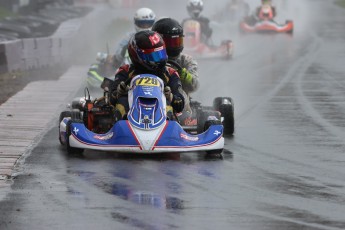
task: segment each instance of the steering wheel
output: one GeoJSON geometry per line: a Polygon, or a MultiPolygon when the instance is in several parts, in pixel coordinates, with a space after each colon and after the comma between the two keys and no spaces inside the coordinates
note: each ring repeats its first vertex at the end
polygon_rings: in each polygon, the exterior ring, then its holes
{"type": "Polygon", "coordinates": [[[167,65],[173,68],[179,72],[183,71],[182,70],[182,66],[181,68],[180,64],[173,60],[169,59],[167,62],[167,65]]]}

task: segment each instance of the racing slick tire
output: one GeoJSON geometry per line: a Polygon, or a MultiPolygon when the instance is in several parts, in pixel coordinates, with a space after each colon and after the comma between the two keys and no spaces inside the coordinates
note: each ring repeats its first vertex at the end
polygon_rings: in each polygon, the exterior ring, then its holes
{"type": "Polygon", "coordinates": [[[70,127],[72,122],[79,122],[83,123],[83,121],[79,120],[73,120],[75,121],[69,120],[66,125],[66,134],[67,138],[66,139],[66,143],[67,151],[68,155],[79,155],[83,153],[84,149],[79,148],[71,147],[69,143],[69,138],[71,134],[71,130],[70,127]]]}
{"type": "Polygon", "coordinates": [[[205,131],[210,128],[211,125],[222,125],[222,122],[219,120],[207,120],[204,125],[204,131],[205,131]]]}
{"type": "Polygon", "coordinates": [[[224,134],[229,135],[233,135],[234,131],[234,104],[232,98],[228,97],[218,97],[214,99],[213,104],[213,108],[221,113],[221,117],[223,117],[224,134]]]}
{"type": "Polygon", "coordinates": [[[222,153],[223,151],[223,149],[214,149],[216,150],[212,150],[206,151],[206,154],[210,157],[212,155],[218,155],[222,153]]]}
{"type": "Polygon", "coordinates": [[[66,117],[72,117],[71,112],[72,111],[64,111],[60,113],[59,120],[59,125],[58,123],[59,131],[59,141],[61,145],[62,145],[66,144],[62,141],[60,133],[60,124],[62,120],[66,117]]]}
{"type": "Polygon", "coordinates": [[[217,111],[207,110],[206,111],[200,110],[197,114],[197,132],[198,134],[202,133],[207,130],[214,120],[216,122],[217,120],[215,119],[209,120],[207,119],[211,116],[216,118],[219,119],[219,114],[217,111]],[[207,126],[208,126],[206,129],[204,128],[207,126]]]}
{"type": "MultiPolygon", "coordinates": [[[[286,32],[287,33],[292,35],[293,33],[294,28],[292,28],[292,29],[286,32]]],[[[286,20],[285,24],[287,24],[292,23],[293,26],[293,22],[292,20],[286,20]]]]}
{"type": "Polygon", "coordinates": [[[231,59],[233,55],[232,56],[233,48],[233,44],[231,40],[225,40],[223,41],[222,41],[221,45],[227,46],[226,47],[226,54],[224,58],[226,60],[227,60],[231,59]]]}

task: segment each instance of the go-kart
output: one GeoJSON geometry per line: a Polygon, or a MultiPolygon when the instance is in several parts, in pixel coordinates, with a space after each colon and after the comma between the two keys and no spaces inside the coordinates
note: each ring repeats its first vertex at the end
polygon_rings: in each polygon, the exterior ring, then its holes
{"type": "Polygon", "coordinates": [[[189,54],[198,59],[205,58],[221,58],[228,59],[232,58],[233,54],[233,42],[230,40],[226,40],[222,41],[220,45],[216,46],[217,45],[209,45],[202,41],[201,26],[199,22],[195,20],[189,19],[183,22],[183,27],[185,36],[184,39],[184,51],[189,54]]]}
{"type": "Polygon", "coordinates": [[[71,109],[61,113],[59,120],[59,140],[61,144],[66,146],[69,154],[75,153],[80,154],[86,149],[131,153],[141,153],[150,154],[154,153],[177,152],[206,151],[206,153],[221,153],[224,147],[223,128],[221,121],[212,116],[204,117],[203,121],[204,123],[198,134],[192,134],[184,130],[177,120],[174,120],[174,116],[167,112],[166,99],[164,95],[164,84],[162,80],[155,75],[143,74],[134,77],[131,81],[128,96],[130,109],[126,120],[120,119],[116,110],[109,102],[109,94],[107,84],[103,84],[104,92],[104,97],[98,100],[91,100],[90,95],[86,93],[84,98],[78,98],[72,102],[71,109]]]}
{"type": "Polygon", "coordinates": [[[292,34],[293,32],[294,26],[293,21],[288,20],[283,24],[279,24],[274,21],[270,20],[262,20],[256,21],[253,23],[250,22],[251,20],[247,18],[245,20],[240,23],[240,28],[241,32],[252,32],[265,33],[269,32],[280,33],[287,33],[292,34]]]}
{"type": "Polygon", "coordinates": [[[292,34],[293,32],[294,26],[293,21],[289,20],[286,20],[285,24],[279,24],[273,20],[274,15],[272,12],[272,7],[268,5],[264,5],[261,9],[258,17],[253,15],[244,18],[244,20],[240,22],[240,31],[243,32],[261,32],[265,33],[269,32],[280,33],[288,33],[292,34]]]}

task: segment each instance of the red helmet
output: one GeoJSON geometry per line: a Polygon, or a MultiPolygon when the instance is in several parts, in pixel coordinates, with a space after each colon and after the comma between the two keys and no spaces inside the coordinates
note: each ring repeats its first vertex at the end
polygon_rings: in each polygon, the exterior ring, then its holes
{"type": "Polygon", "coordinates": [[[148,31],[140,31],[133,35],[128,44],[128,53],[131,60],[135,67],[143,68],[149,71],[161,70],[165,67],[168,57],[166,51],[165,44],[161,36],[157,32],[146,30],[148,31]]]}

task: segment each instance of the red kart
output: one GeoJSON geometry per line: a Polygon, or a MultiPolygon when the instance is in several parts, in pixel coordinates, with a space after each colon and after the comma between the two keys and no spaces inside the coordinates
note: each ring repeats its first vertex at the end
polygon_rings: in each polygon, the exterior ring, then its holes
{"type": "Polygon", "coordinates": [[[241,32],[269,32],[284,33],[288,33],[292,34],[293,32],[294,26],[293,21],[289,20],[287,20],[285,24],[280,24],[276,23],[273,19],[275,15],[275,14],[272,7],[268,5],[263,5],[260,9],[257,16],[252,16],[244,18],[244,19],[240,24],[240,28],[241,32]]]}
{"type": "Polygon", "coordinates": [[[292,34],[294,26],[293,21],[287,20],[285,24],[277,24],[276,22],[268,20],[261,21],[257,21],[255,24],[251,24],[249,23],[245,20],[240,23],[240,26],[241,32],[269,32],[284,33],[288,33],[292,34]]]}
{"type": "Polygon", "coordinates": [[[199,22],[191,19],[184,22],[183,27],[185,35],[184,42],[184,51],[189,54],[196,58],[219,58],[230,59],[233,55],[233,42],[230,40],[223,40],[219,46],[205,44],[201,38],[201,26],[199,22]]]}

